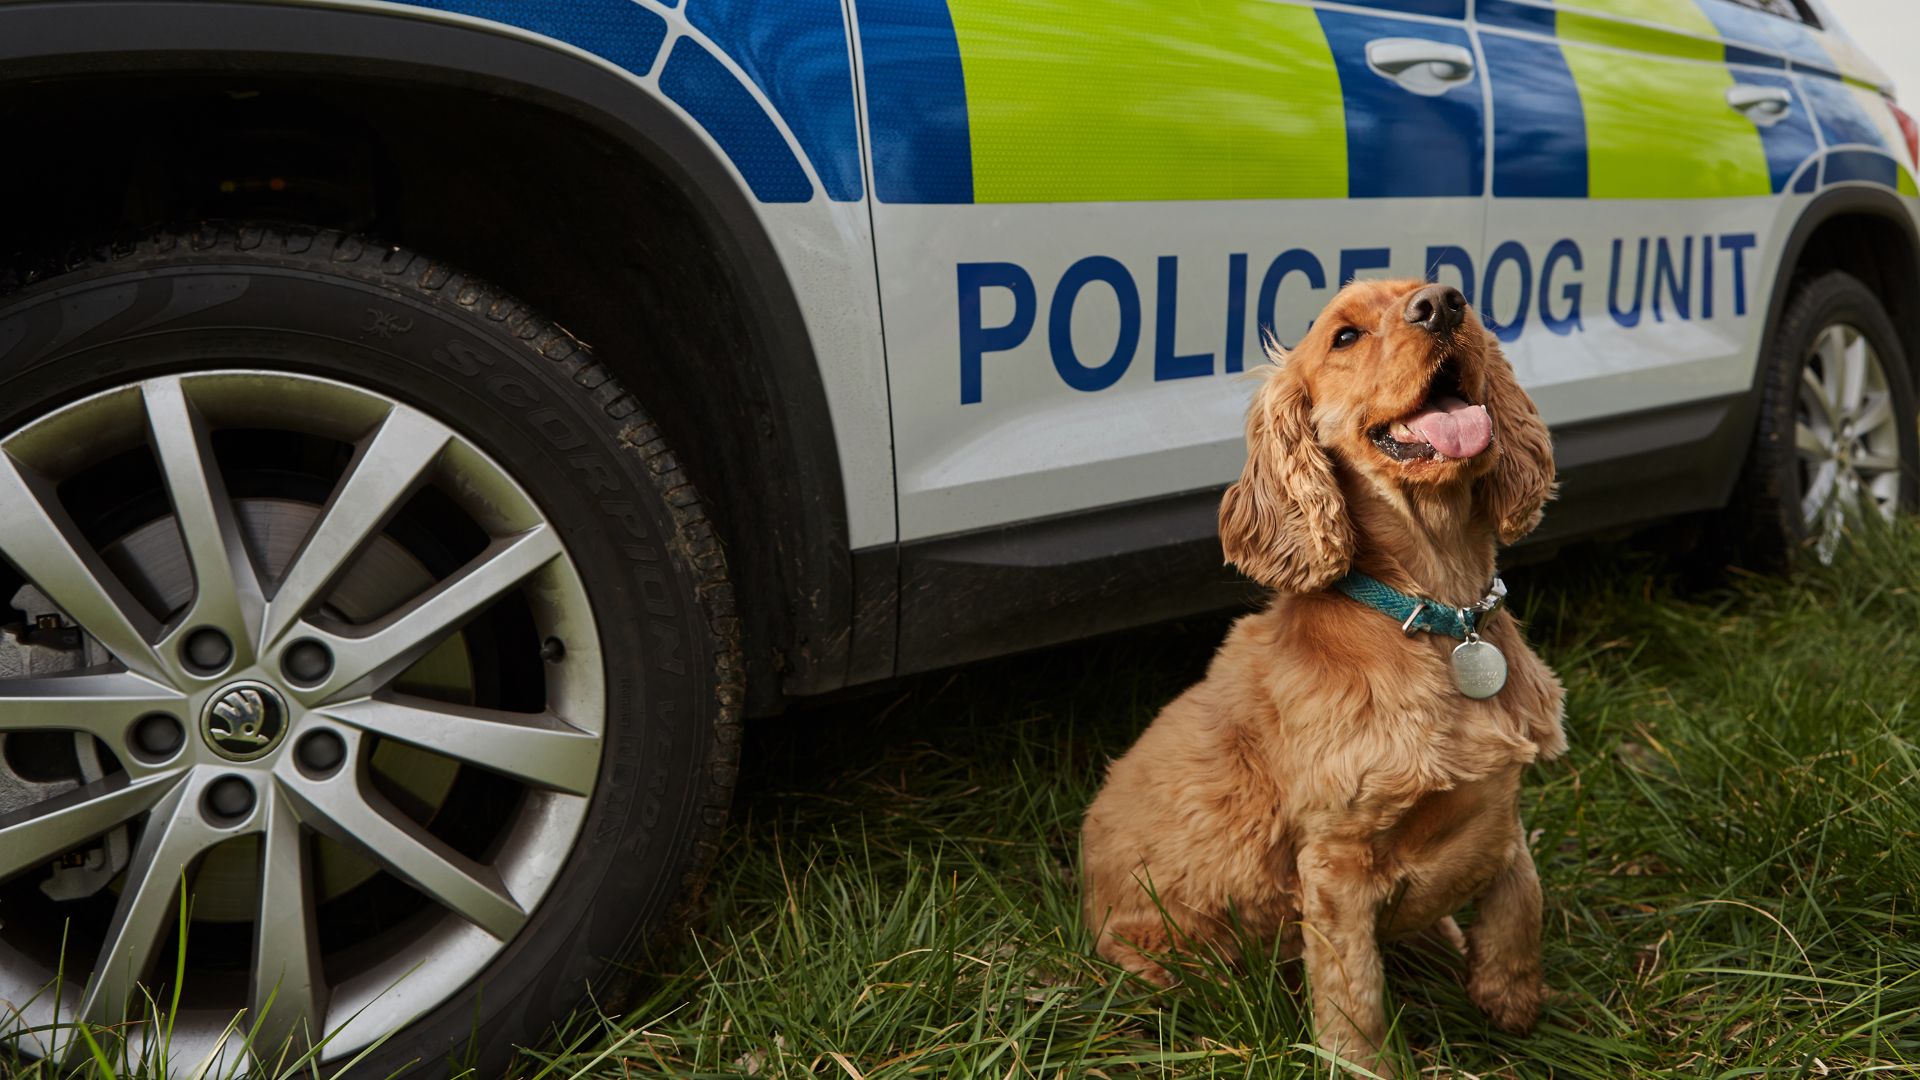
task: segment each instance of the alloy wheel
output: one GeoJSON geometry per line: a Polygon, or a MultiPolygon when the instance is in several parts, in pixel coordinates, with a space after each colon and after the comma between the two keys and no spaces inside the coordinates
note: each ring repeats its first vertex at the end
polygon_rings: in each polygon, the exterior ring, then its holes
{"type": "Polygon", "coordinates": [[[1869,512],[1890,520],[1899,507],[1902,480],[1899,424],[1883,361],[1870,341],[1858,328],[1844,322],[1826,326],[1816,337],[1803,367],[1795,404],[1795,442],[1800,482],[1802,524],[1822,562],[1830,562],[1850,519],[1869,512]]]}
{"type": "Polygon", "coordinates": [[[246,1030],[260,1051],[323,1044],[326,1058],[352,1052],[452,997],[515,939],[576,844],[602,762],[606,694],[597,629],[584,586],[556,528],[499,463],[466,437],[406,403],[337,381],[282,372],[230,370],[147,378],[71,403],[0,440],[0,553],[18,574],[13,606],[29,617],[1,650],[0,747],[0,996],[21,1047],[52,1058],[77,1052],[72,1022],[120,1027],[136,1059],[166,1040],[173,1069],[239,1061],[246,1030]],[[338,465],[329,489],[229,492],[236,453],[265,440],[338,465]],[[159,478],[160,514],[109,532],[71,506],[114,470],[159,478]],[[428,558],[400,535],[402,518],[463,536],[428,558]],[[51,748],[60,768],[24,768],[51,748]]]}

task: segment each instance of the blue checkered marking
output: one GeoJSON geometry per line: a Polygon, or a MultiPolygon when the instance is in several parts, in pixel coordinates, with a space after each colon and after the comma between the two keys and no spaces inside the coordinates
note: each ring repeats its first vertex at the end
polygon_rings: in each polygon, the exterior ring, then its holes
{"type": "MultiPolygon", "coordinates": [[[[838,0],[692,0],[687,11],[689,22],[716,45],[760,88],[812,162],[830,199],[855,202],[863,193],[850,55],[842,12],[838,0]]],[[[764,107],[726,65],[689,38],[677,42],[661,75],[661,89],[709,132],[758,198],[772,202],[809,201],[814,188],[790,145],[764,107]]],[[[518,27],[587,51],[639,77],[650,73],[668,33],[665,19],[632,0],[399,0],[417,6],[461,14],[518,27]]]]}
{"type": "Polygon", "coordinates": [[[1784,192],[1801,165],[1818,152],[1819,146],[1805,98],[1795,91],[1795,82],[1787,76],[1749,70],[1735,69],[1732,74],[1736,83],[1786,88],[1795,95],[1790,112],[1779,123],[1758,128],[1768,163],[1773,192],[1784,192]]]}
{"type": "Polygon", "coordinates": [[[1525,31],[1550,36],[1555,35],[1557,24],[1555,11],[1551,8],[1518,3],[1507,0],[1479,0],[1475,10],[1475,18],[1477,22],[1485,25],[1525,31]]]}
{"type": "Polygon", "coordinates": [[[686,17],[753,80],[789,127],[814,166],[829,197],[838,201],[858,201],[863,191],[850,55],[840,0],[687,0],[686,17]]]}
{"type": "Polygon", "coordinates": [[[967,204],[973,201],[972,151],[964,75],[955,31],[945,0],[857,0],[857,21],[862,61],[868,84],[867,105],[876,198],[891,203],[967,204]]]}
{"type": "Polygon", "coordinates": [[[1800,80],[1800,85],[1805,96],[1810,99],[1824,139],[1829,146],[1855,144],[1890,149],[1881,131],[1867,115],[1853,91],[1844,83],[1825,79],[1809,78],[1800,80]]]}
{"type": "Polygon", "coordinates": [[[1829,186],[1839,183],[1854,181],[1869,182],[1896,189],[1898,182],[1898,164],[1892,157],[1878,152],[1862,150],[1842,150],[1831,152],[1826,158],[1823,167],[1823,185],[1829,186]]]}
{"type": "Polygon", "coordinates": [[[812,185],[784,137],[743,84],[722,63],[690,37],[682,36],[674,45],[660,78],[661,91],[680,105],[708,131],[744,177],[755,196],[765,202],[804,202],[812,199],[812,185]]]}
{"type": "Polygon", "coordinates": [[[1780,56],[1731,43],[1725,45],[1727,63],[1731,64],[1783,69],[1787,66],[1786,61],[1780,56]]]}
{"type": "Polygon", "coordinates": [[[518,27],[566,43],[596,55],[632,73],[644,76],[651,68],[666,35],[665,19],[628,0],[429,0],[399,0],[421,7],[455,13],[518,27]]]}
{"type": "Polygon", "coordinates": [[[1418,37],[1472,49],[1472,41],[1462,28],[1324,10],[1317,13],[1333,55],[1342,89],[1347,131],[1350,197],[1480,196],[1484,190],[1485,159],[1482,90],[1477,76],[1437,97],[1417,96],[1371,70],[1366,59],[1367,43],[1381,38],[1418,37]]]}
{"type": "Polygon", "coordinates": [[[1736,43],[1784,55],[1799,65],[1810,65],[1829,70],[1833,61],[1804,24],[1733,3],[1728,0],[1699,0],[1699,6],[1729,43],[1729,61],[1736,43]]]}
{"type": "Polygon", "coordinates": [[[1461,20],[1466,18],[1467,0],[1344,0],[1351,6],[1355,6],[1403,13],[1461,20]]]}
{"type": "Polygon", "coordinates": [[[1572,73],[1559,46],[1555,43],[1486,33],[1481,39],[1493,101],[1494,129],[1494,163],[1493,190],[1496,197],[1586,198],[1589,190],[1588,150],[1583,106],[1572,73]]]}

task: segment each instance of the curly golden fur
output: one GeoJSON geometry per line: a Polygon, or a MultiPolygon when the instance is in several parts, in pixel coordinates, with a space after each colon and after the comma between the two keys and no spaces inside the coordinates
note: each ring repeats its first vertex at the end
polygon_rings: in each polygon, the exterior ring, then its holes
{"type": "Polygon", "coordinates": [[[1430,293],[1421,281],[1354,283],[1337,295],[1299,346],[1277,361],[1248,410],[1246,470],[1222,500],[1219,529],[1227,560],[1276,592],[1268,607],[1235,623],[1204,679],[1167,706],[1111,772],[1083,823],[1086,914],[1104,957],[1162,986],[1172,977],[1152,956],[1200,946],[1231,950],[1231,924],[1278,942],[1282,956],[1304,956],[1321,1046],[1378,1072],[1386,1030],[1379,942],[1431,928],[1458,940],[1451,914],[1472,901],[1477,911],[1466,937],[1469,995],[1503,1030],[1530,1030],[1542,1000],[1540,891],[1517,808],[1525,766],[1563,752],[1562,688],[1504,610],[1480,629],[1509,659],[1509,683],[1492,699],[1470,700],[1455,688],[1448,663],[1455,640],[1434,634],[1404,635],[1396,621],[1326,587],[1354,568],[1406,593],[1466,607],[1482,597],[1494,572],[1496,541],[1512,543],[1534,529],[1554,488],[1550,436],[1496,343],[1469,308],[1454,331],[1410,321],[1410,303],[1430,293]],[[1399,458],[1382,448],[1383,432],[1421,410],[1444,379],[1448,395],[1487,407],[1493,442],[1475,456],[1399,458]]]}

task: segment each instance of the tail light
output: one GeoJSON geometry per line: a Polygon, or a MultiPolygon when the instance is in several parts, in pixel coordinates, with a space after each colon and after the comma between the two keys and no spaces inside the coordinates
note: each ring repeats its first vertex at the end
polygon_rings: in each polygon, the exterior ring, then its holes
{"type": "Polygon", "coordinates": [[[1913,117],[1889,97],[1888,104],[1899,125],[1904,136],[1909,157],[1916,170],[1920,170],[1920,126],[1913,117]]]}

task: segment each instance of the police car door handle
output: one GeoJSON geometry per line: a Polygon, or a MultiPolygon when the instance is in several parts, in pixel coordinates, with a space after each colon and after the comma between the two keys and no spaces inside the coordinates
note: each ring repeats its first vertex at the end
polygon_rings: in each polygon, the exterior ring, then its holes
{"type": "Polygon", "coordinates": [[[1473,54],[1465,47],[1421,38],[1384,38],[1369,42],[1366,47],[1366,56],[1370,69],[1409,91],[1424,96],[1438,96],[1471,80],[1475,69],[1473,54]]]}
{"type": "Polygon", "coordinates": [[[1729,106],[1745,115],[1757,125],[1764,127],[1771,126],[1784,120],[1791,112],[1793,100],[1791,92],[1787,88],[1746,84],[1737,84],[1727,89],[1726,98],[1729,106]]]}

